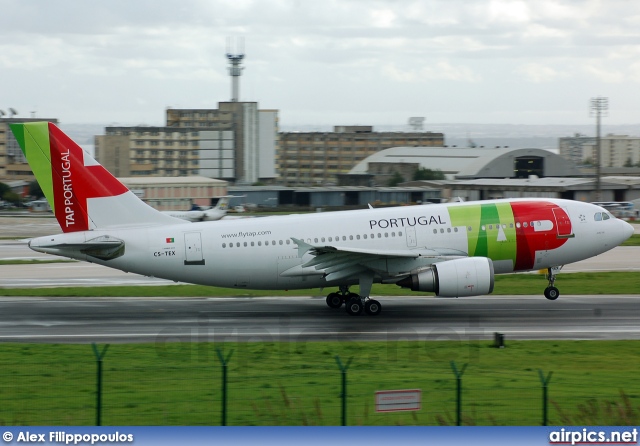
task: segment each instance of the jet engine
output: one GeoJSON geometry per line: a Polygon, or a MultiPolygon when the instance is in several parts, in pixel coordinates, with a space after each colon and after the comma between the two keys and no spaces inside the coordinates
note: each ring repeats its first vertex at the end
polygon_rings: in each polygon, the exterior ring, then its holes
{"type": "Polygon", "coordinates": [[[400,287],[409,288],[413,291],[434,292],[439,297],[454,297],[475,296],[489,294],[493,291],[494,283],[494,269],[491,259],[484,257],[469,257],[432,264],[429,268],[409,276],[397,282],[400,287]]]}

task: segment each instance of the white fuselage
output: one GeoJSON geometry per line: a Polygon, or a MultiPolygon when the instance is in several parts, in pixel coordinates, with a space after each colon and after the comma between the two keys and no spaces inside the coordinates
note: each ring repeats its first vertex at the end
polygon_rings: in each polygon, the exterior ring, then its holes
{"type": "MultiPolygon", "coordinates": [[[[314,256],[300,249],[294,238],[316,247],[330,247],[389,252],[434,250],[438,252],[477,256],[482,242],[488,246],[485,256],[493,259],[497,273],[554,267],[592,257],[615,247],[631,235],[633,229],[625,222],[614,218],[596,219],[605,211],[598,206],[569,200],[539,199],[564,210],[570,219],[571,234],[562,235],[559,221],[553,218],[536,220],[524,214],[493,217],[477,212],[473,214],[482,205],[497,205],[499,210],[520,200],[501,200],[486,202],[446,204],[269,217],[207,223],[192,223],[158,226],[86,231],[33,239],[30,245],[32,249],[90,261],[129,272],[183,282],[234,288],[269,289],[298,289],[330,286],[345,282],[328,283],[322,271],[300,267],[314,256]],[[124,242],[124,254],[111,260],[101,260],[64,248],[65,244],[79,244],[106,235],[124,242]],[[538,238],[535,246],[524,232],[525,221],[538,238]],[[562,246],[548,245],[547,239],[554,242],[560,240],[562,246]],[[527,254],[528,263],[523,263],[523,253],[527,254]],[[548,238],[541,237],[548,231],[548,238]]],[[[407,273],[443,259],[427,255],[419,258],[387,258],[374,261],[379,281],[407,273]]],[[[527,203],[536,203],[537,199],[522,199],[527,203]]]]}

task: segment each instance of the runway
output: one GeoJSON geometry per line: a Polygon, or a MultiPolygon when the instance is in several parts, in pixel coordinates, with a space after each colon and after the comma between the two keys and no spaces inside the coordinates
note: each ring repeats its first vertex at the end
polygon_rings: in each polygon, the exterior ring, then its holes
{"type": "Polygon", "coordinates": [[[160,346],[169,342],[283,342],[300,343],[318,341],[385,341],[408,340],[418,341],[445,340],[457,341],[476,340],[492,341],[494,332],[503,333],[507,341],[517,339],[577,339],[581,340],[640,339],[640,296],[566,296],[552,302],[540,296],[486,297],[451,299],[408,297],[379,298],[384,308],[380,316],[350,316],[342,309],[334,310],[327,307],[323,297],[167,299],[144,298],[108,299],[0,298],[0,342],[79,343],[131,343],[150,342],[160,346]]]}

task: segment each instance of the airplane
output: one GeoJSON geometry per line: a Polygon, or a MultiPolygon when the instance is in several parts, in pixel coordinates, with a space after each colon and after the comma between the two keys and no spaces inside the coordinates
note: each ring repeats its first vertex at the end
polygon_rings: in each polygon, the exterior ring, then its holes
{"type": "Polygon", "coordinates": [[[344,307],[349,315],[380,315],[382,305],[370,296],[373,283],[393,283],[417,292],[430,292],[439,297],[481,296],[493,292],[495,274],[546,269],[548,284],[543,294],[550,300],[558,299],[555,277],[563,265],[592,257],[614,248],[633,234],[633,227],[600,207],[589,203],[553,198],[520,198],[308,214],[279,216],[208,223],[190,223],[162,213],[144,203],[51,122],[9,124],[62,228],[62,234],[30,239],[29,246],[33,250],[90,262],[129,272],[181,282],[231,288],[283,290],[337,287],[338,291],[329,293],[325,301],[330,308],[344,307]],[[348,290],[357,283],[358,293],[348,290]]]}
{"type": "Polygon", "coordinates": [[[236,197],[232,195],[228,195],[226,196],[221,196],[215,206],[209,209],[202,210],[200,209],[194,209],[187,211],[160,211],[164,214],[177,218],[192,222],[211,221],[216,221],[224,218],[227,214],[230,198],[236,197]]]}

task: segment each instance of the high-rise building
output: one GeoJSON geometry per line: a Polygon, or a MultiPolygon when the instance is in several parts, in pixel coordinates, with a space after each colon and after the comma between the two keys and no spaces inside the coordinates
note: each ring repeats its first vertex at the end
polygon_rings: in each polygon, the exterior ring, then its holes
{"type": "MultiPolygon", "coordinates": [[[[606,168],[612,168],[640,166],[640,137],[636,137],[624,135],[616,135],[611,134],[601,137],[601,167],[606,168]]],[[[559,154],[563,157],[577,164],[594,164],[598,158],[596,153],[597,147],[597,142],[595,137],[589,137],[578,134],[572,137],[565,137],[559,138],[559,154]]]]}
{"type": "Polygon", "coordinates": [[[240,184],[252,184],[259,181],[272,182],[276,176],[275,165],[278,125],[278,110],[259,110],[257,102],[221,102],[218,109],[166,109],[166,125],[161,127],[107,127],[105,135],[96,136],[96,157],[106,168],[123,176],[182,176],[195,175],[221,179],[240,184]]]}
{"type": "Polygon", "coordinates": [[[280,144],[278,157],[280,180],[285,185],[320,185],[337,184],[337,175],[347,173],[362,160],[372,154],[385,149],[399,146],[420,147],[444,146],[444,137],[443,133],[421,132],[374,132],[372,126],[335,126],[333,132],[286,132],[280,134],[280,144]]]}

